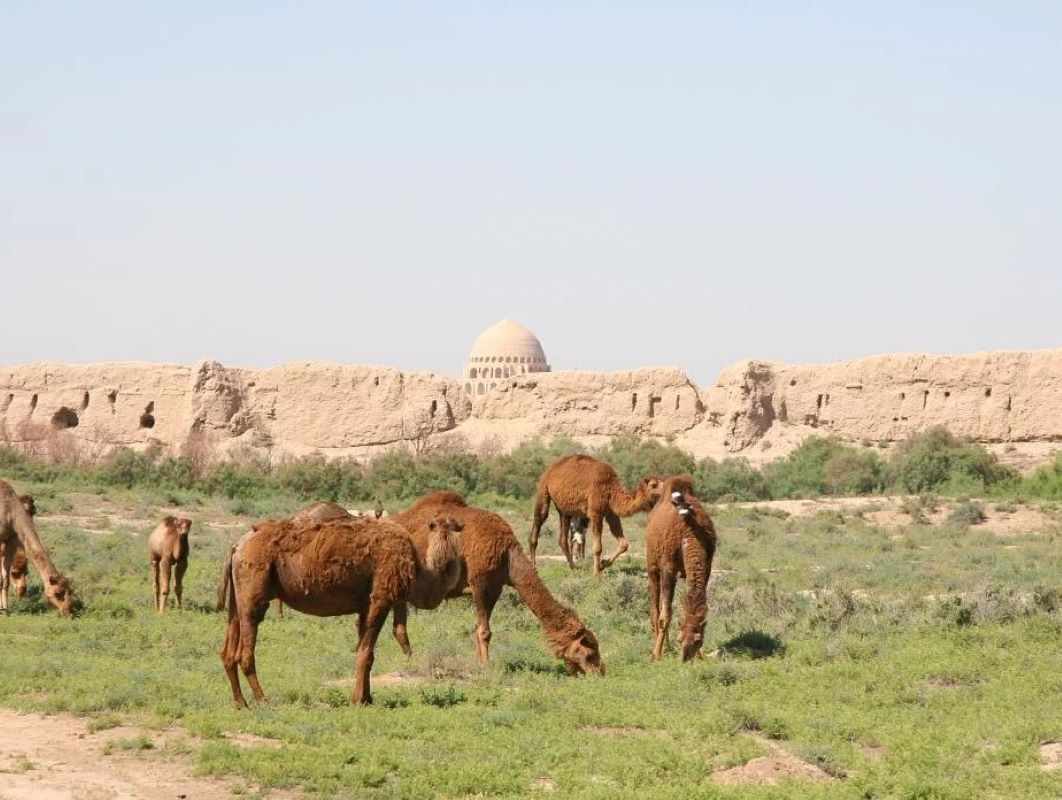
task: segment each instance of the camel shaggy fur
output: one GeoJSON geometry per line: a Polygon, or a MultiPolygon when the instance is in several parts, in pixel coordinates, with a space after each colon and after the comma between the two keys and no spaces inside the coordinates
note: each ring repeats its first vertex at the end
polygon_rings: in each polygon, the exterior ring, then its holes
{"type": "MultiPolygon", "coordinates": [[[[0,608],[7,609],[8,593],[12,587],[17,597],[23,597],[27,594],[28,586],[28,564],[24,547],[17,537],[13,541],[5,543],[0,541],[0,601],[0,608]]],[[[31,518],[36,515],[36,506],[32,495],[21,495],[19,499],[24,508],[31,518]]]]}
{"type": "Polygon", "coordinates": [[[676,579],[684,576],[687,586],[684,607],[684,617],[680,626],[679,639],[683,661],[700,657],[707,611],[707,587],[717,541],[717,537],[713,522],[693,492],[693,480],[688,474],[668,478],[664,484],[664,494],[671,500],[658,503],[649,515],[646,533],[646,553],[649,584],[650,621],[654,638],[652,660],[659,660],[667,644],[676,579]]]}
{"type": "Polygon", "coordinates": [[[557,508],[560,518],[559,545],[564,553],[570,567],[574,568],[569,542],[570,520],[575,517],[589,517],[593,543],[593,571],[596,575],[613,563],[628,549],[628,543],[623,534],[620,518],[649,510],[661,496],[662,480],[652,476],[643,478],[633,493],[624,489],[614,469],[606,463],[585,455],[576,454],[562,458],[548,466],[539,479],[536,491],[533,523],[529,538],[530,559],[535,562],[540,530],[548,516],[551,501],[557,508]],[[608,523],[610,531],[617,541],[617,549],[609,558],[602,558],[602,522],[608,523]]]}
{"type": "Polygon", "coordinates": [[[482,665],[489,664],[490,617],[505,585],[512,586],[541,624],[551,652],[564,663],[569,674],[580,673],[605,674],[596,637],[573,611],[555,600],[522,550],[511,528],[500,516],[489,511],[469,506],[459,494],[447,491],[436,491],[424,496],[406,511],[393,517],[408,530],[418,552],[424,553],[429,545],[423,529],[425,521],[440,515],[450,515],[465,526],[460,538],[460,572],[453,586],[444,593],[427,596],[413,592],[408,600],[419,608],[435,608],[446,597],[471,596],[477,615],[476,638],[477,658],[482,665]]]}
{"type": "Polygon", "coordinates": [[[320,522],[270,521],[259,524],[233,547],[225,576],[228,586],[228,627],[221,656],[237,707],[246,707],[237,672],[238,664],[259,703],[266,699],[256,675],[255,650],[257,631],[272,598],[279,598],[294,609],[317,616],[358,615],[358,639],[353,703],[371,703],[369,676],[374,659],[374,647],[387,615],[396,604],[405,602],[428,570],[454,571],[458,556],[456,545],[451,539],[458,525],[448,518],[431,519],[423,533],[428,545],[428,560],[421,561],[405,528],[391,522],[357,519],[320,522]]]}
{"type": "Polygon", "coordinates": [[[189,546],[189,534],[192,523],[191,519],[166,516],[159,523],[150,535],[148,543],[149,556],[152,572],[153,600],[156,610],[161,613],[166,610],[170,587],[171,569],[173,570],[176,609],[182,609],[183,579],[188,566],[189,546]]]}
{"type": "MultiPolygon", "coordinates": [[[[63,616],[70,616],[73,612],[73,597],[68,579],[58,571],[41,541],[32,517],[21,499],[7,482],[0,480],[0,545],[5,549],[5,561],[13,558],[17,543],[21,543],[27,556],[41,575],[45,594],[50,603],[58,609],[63,616]]],[[[7,587],[0,594],[0,612],[7,612],[7,587]]]]}

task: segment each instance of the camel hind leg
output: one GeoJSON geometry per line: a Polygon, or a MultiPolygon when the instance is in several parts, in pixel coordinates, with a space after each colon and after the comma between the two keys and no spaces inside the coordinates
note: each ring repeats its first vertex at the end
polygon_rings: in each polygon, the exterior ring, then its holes
{"type": "Polygon", "coordinates": [[[653,653],[653,661],[660,660],[665,649],[669,649],[668,636],[676,581],[676,577],[673,571],[664,570],[660,576],[658,608],[658,618],[656,623],[655,638],[653,653]]]}
{"type": "Polygon", "coordinates": [[[570,536],[571,526],[571,518],[563,514],[559,514],[559,524],[558,545],[565,556],[568,564],[571,569],[575,570],[575,565],[572,557],[570,536]]]}
{"type": "Polygon", "coordinates": [[[0,545],[0,613],[7,613],[8,609],[8,590],[10,582],[11,566],[14,548],[8,543],[4,543],[0,545]]]}
{"type": "Polygon", "coordinates": [[[407,629],[408,605],[404,602],[399,602],[394,605],[392,614],[393,626],[393,635],[403,652],[407,657],[411,656],[412,652],[407,629]]]}
{"type": "Polygon", "coordinates": [[[238,708],[247,708],[248,704],[242,692],[239,679],[238,668],[240,645],[240,622],[233,606],[229,614],[226,636],[221,653],[221,657],[226,674],[229,680],[234,702],[238,708]]]}
{"type": "Polygon", "coordinates": [[[658,570],[653,569],[648,571],[649,599],[649,606],[650,628],[654,642],[652,653],[652,660],[658,660],[656,653],[656,640],[658,628],[660,605],[660,574],[658,570]]]}
{"type": "Polygon", "coordinates": [[[176,602],[176,606],[178,610],[182,610],[183,583],[183,579],[188,566],[187,558],[176,561],[174,572],[174,579],[175,583],[174,590],[176,602]]]}
{"type": "Polygon", "coordinates": [[[150,562],[152,573],[152,591],[153,607],[155,611],[159,610],[160,581],[159,579],[160,565],[159,560],[152,558],[150,562]]]}
{"type": "Polygon", "coordinates": [[[536,565],[536,556],[541,527],[548,517],[551,499],[548,492],[544,486],[540,485],[537,489],[533,514],[533,523],[528,539],[529,558],[532,565],[536,565]]]}

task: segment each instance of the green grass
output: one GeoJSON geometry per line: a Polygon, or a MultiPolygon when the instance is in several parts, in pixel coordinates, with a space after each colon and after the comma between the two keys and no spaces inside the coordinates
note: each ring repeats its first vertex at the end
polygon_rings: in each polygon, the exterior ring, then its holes
{"type": "MultiPolygon", "coordinates": [[[[419,680],[374,687],[375,707],[349,707],[354,618],[268,617],[261,629],[257,664],[270,704],[242,712],[234,710],[218,656],[225,620],[211,610],[221,553],[241,529],[228,502],[183,497],[195,522],[184,613],[152,613],[144,531],[119,521],[137,511],[153,517],[167,498],[120,492],[109,497],[124,510],[95,534],[42,518],[40,528],[58,564],[72,573],[85,609],[76,620],[62,620],[44,608],[37,586],[0,625],[0,703],[17,709],[88,714],[96,731],[126,723],[162,728],[177,723],[193,735],[193,757],[201,775],[239,776],[257,787],[300,787],[311,795],[378,798],[477,797],[676,798],[1047,798],[1062,794],[1062,772],[1043,772],[1036,759],[1040,741],[1062,738],[1062,532],[1001,538],[980,528],[915,526],[889,530],[830,513],[806,520],[742,509],[723,510],[703,662],[679,664],[673,652],[660,664],[649,663],[647,591],[642,565],[643,517],[626,522],[634,552],[599,580],[550,561],[541,570],[554,593],[577,609],[600,639],[608,674],[604,679],[565,677],[544,646],[537,622],[509,590],[494,613],[493,667],[478,669],[472,644],[473,612],[464,599],[410,617],[414,657],[406,659],[388,634],[380,638],[374,677],[399,670],[419,680]],[[708,774],[768,753],[778,746],[825,769],[835,780],[764,787],[714,785],[708,774]],[[222,735],[241,732],[276,741],[239,747],[222,735]]],[[[89,504],[86,496],[55,493],[45,500],[56,513],[89,504]]],[[[508,503],[505,510],[522,540],[530,521],[528,504],[508,503]]],[[[135,751],[151,744],[142,736],[112,745],[135,751]]],[[[278,499],[268,513],[289,512],[278,499]]]]}

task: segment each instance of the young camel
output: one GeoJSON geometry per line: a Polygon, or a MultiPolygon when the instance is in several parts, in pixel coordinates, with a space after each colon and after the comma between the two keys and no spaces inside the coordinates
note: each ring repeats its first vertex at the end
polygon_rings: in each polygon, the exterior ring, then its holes
{"type": "Polygon", "coordinates": [[[171,571],[173,569],[176,609],[182,609],[183,579],[188,566],[189,546],[188,536],[192,522],[189,518],[165,516],[150,535],[148,543],[149,556],[152,572],[153,597],[156,610],[160,613],[165,611],[169,594],[171,571]]]}
{"type": "MultiPolygon", "coordinates": [[[[63,616],[70,616],[73,612],[73,597],[68,579],[57,570],[39,537],[33,519],[14,490],[7,482],[0,480],[0,545],[4,546],[6,551],[13,554],[17,542],[21,542],[29,559],[41,575],[45,594],[50,603],[58,609],[63,616]]],[[[0,612],[7,613],[7,591],[0,593],[0,612]]]]}
{"type": "MultiPolygon", "coordinates": [[[[24,597],[28,589],[28,567],[25,549],[20,540],[16,538],[9,542],[0,542],[0,601],[0,608],[7,609],[8,593],[12,587],[17,597],[24,597]]],[[[23,507],[32,519],[36,514],[35,501],[31,495],[21,495],[19,499],[23,507]]]]}
{"type": "MultiPolygon", "coordinates": [[[[405,526],[419,553],[424,553],[428,543],[423,529],[425,521],[442,514],[449,515],[465,525],[460,540],[460,575],[450,589],[429,594],[413,592],[407,600],[417,608],[428,609],[437,607],[443,599],[471,595],[477,616],[476,637],[477,658],[482,665],[489,664],[490,622],[491,615],[505,585],[512,586],[541,624],[551,652],[564,663],[568,674],[582,673],[605,674],[596,637],[573,611],[555,600],[522,550],[511,528],[500,516],[489,511],[469,506],[459,494],[447,491],[436,491],[424,496],[406,511],[391,518],[405,526]]],[[[401,643],[405,636],[404,628],[400,628],[396,616],[395,635],[401,643]]]]}
{"type": "Polygon", "coordinates": [[[660,479],[652,476],[643,478],[633,493],[624,489],[614,469],[606,463],[585,455],[574,454],[555,461],[543,472],[537,484],[533,523],[529,538],[529,547],[532,564],[535,563],[540,530],[548,516],[551,501],[557,508],[560,518],[559,545],[564,553],[570,567],[574,568],[569,542],[570,520],[574,517],[589,517],[593,540],[593,571],[596,576],[628,550],[628,543],[623,534],[620,518],[649,510],[661,496],[662,484],[660,479]],[[617,541],[617,549],[609,558],[602,558],[602,521],[607,523],[612,534],[617,541]]]}
{"type": "Polygon", "coordinates": [[[369,676],[374,659],[374,646],[391,607],[406,601],[419,579],[428,579],[429,570],[454,571],[459,553],[451,538],[460,525],[447,518],[432,519],[423,532],[428,545],[428,559],[421,561],[405,529],[395,523],[356,519],[321,522],[269,521],[259,524],[233,547],[225,579],[228,584],[228,627],[221,656],[237,708],[247,707],[240,685],[237,666],[241,668],[257,702],[266,700],[256,674],[255,649],[258,628],[272,599],[278,597],[297,610],[320,617],[358,613],[358,639],[353,703],[372,703],[369,676]]]}
{"type": "Polygon", "coordinates": [[[676,579],[685,576],[687,588],[684,604],[684,614],[679,633],[682,661],[700,657],[707,611],[707,587],[717,540],[713,522],[693,493],[693,479],[688,475],[669,477],[664,483],[664,493],[672,502],[659,502],[649,515],[646,536],[646,552],[649,587],[650,620],[654,638],[652,660],[659,660],[667,644],[676,579]]]}

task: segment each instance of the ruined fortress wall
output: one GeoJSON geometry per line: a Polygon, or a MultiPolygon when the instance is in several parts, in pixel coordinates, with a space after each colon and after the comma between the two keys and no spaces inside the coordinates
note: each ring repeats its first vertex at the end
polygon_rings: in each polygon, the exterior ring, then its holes
{"type": "Polygon", "coordinates": [[[626,434],[668,438],[699,456],[742,456],[758,462],[783,454],[811,434],[828,434],[850,441],[894,442],[936,423],[986,443],[1062,443],[1062,349],[1024,352],[998,352],[959,356],[889,355],[823,365],[796,365],[751,361],[728,367],[712,387],[697,388],[679,368],[654,368],[608,373],[582,372],[535,373],[509,379],[484,395],[469,399],[454,378],[425,372],[403,372],[386,367],[296,363],[260,370],[227,367],[211,360],[189,366],[141,363],[74,365],[46,363],[0,368],[0,438],[23,443],[54,435],[94,448],[158,444],[175,452],[197,433],[208,436],[223,451],[249,446],[275,459],[317,453],[329,456],[366,455],[397,445],[407,446],[430,438],[476,448],[488,441],[505,449],[533,436],[570,436],[592,442],[626,434]]]}

